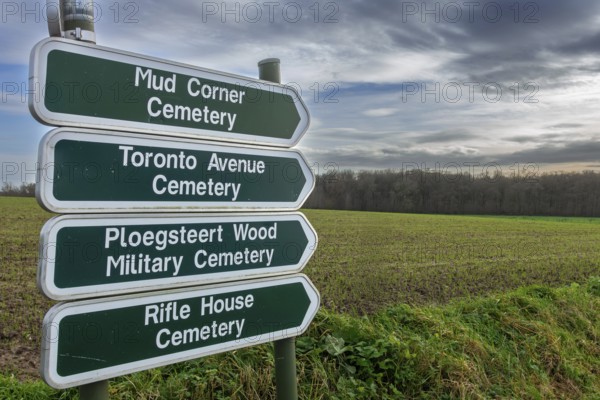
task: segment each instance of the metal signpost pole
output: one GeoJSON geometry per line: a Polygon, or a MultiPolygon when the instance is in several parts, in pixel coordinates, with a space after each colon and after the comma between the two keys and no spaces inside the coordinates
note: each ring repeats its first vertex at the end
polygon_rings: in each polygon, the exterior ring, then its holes
{"type": "MultiPolygon", "coordinates": [[[[60,4],[59,11],[47,16],[49,32],[51,36],[60,37],[77,41],[82,41],[95,44],[94,13],[93,0],[86,1],[85,5],[80,2],[69,0],[60,0],[60,4]]],[[[78,387],[81,400],[109,400],[108,380],[103,380],[78,387]]],[[[55,8],[50,7],[49,10],[55,10],[55,8]]]]}
{"type": "Polygon", "coordinates": [[[109,387],[108,380],[102,380],[100,381],[80,386],[79,387],[79,394],[80,400],[109,400],[109,395],[108,389],[109,387]]]}
{"type": "MultiPolygon", "coordinates": [[[[298,400],[297,385],[296,363],[295,344],[295,337],[274,341],[275,372],[276,386],[276,394],[278,400],[298,400]]],[[[259,79],[277,83],[281,83],[280,60],[276,58],[263,59],[258,63],[259,71],[259,79]]]]}

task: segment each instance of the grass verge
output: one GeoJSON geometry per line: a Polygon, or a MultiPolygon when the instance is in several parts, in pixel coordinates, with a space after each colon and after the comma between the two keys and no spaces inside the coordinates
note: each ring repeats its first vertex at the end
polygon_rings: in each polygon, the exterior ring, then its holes
{"type": "MultiPolygon", "coordinates": [[[[304,399],[451,399],[455,398],[478,399],[600,399],[600,278],[590,278],[586,284],[558,288],[536,285],[499,295],[456,301],[444,306],[416,306],[402,305],[386,308],[370,316],[358,317],[322,310],[308,332],[297,340],[298,369],[300,396],[304,399]]],[[[273,357],[269,345],[246,349],[122,377],[111,381],[111,399],[274,399],[273,357]]],[[[5,373],[0,378],[0,399],[76,399],[76,390],[54,391],[38,381],[21,382],[5,373]]]]}

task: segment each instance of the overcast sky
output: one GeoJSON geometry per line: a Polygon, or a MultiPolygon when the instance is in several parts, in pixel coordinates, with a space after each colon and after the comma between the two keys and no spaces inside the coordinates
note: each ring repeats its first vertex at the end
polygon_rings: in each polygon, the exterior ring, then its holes
{"type": "MultiPolygon", "coordinates": [[[[499,168],[508,174],[520,168],[547,170],[600,170],[600,4],[599,0],[491,1],[327,1],[215,2],[187,1],[95,1],[97,44],[256,78],[258,61],[272,56],[281,58],[283,81],[299,88],[312,116],[311,127],[298,147],[319,173],[334,168],[371,169],[375,168],[410,169],[416,166],[451,172],[499,168]]],[[[44,12],[46,2],[4,1],[0,28],[2,99],[0,106],[0,157],[3,180],[33,180],[38,141],[51,128],[37,123],[27,110],[26,95],[29,54],[34,44],[48,36],[44,12]],[[13,173],[17,162],[20,174],[13,173]]]]}

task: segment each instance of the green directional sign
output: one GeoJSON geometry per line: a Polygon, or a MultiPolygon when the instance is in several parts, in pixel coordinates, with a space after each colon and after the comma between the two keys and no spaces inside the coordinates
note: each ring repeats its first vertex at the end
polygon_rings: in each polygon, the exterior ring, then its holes
{"type": "Polygon", "coordinates": [[[172,136],[183,136],[237,142],[289,147],[297,143],[308,128],[310,118],[306,107],[295,90],[278,84],[180,64],[71,40],[51,38],[38,43],[33,49],[30,75],[34,92],[29,98],[29,106],[33,116],[41,122],[50,125],[122,130],[172,136]]]}
{"type": "Polygon", "coordinates": [[[318,292],[303,274],[279,278],[238,282],[228,285],[158,292],[147,295],[136,295],[58,304],[49,310],[43,321],[42,364],[42,376],[49,385],[56,388],[66,388],[195,358],[299,335],[305,331],[318,310],[320,300],[318,292]]]}
{"type": "Polygon", "coordinates": [[[56,217],[47,222],[42,230],[38,274],[38,285],[47,296],[56,300],[68,300],[161,289],[300,272],[315,251],[317,235],[301,213],[287,214],[213,214],[208,216],[195,214],[147,216],[143,215],[111,216],[64,216],[56,217]]]}
{"type": "Polygon", "coordinates": [[[150,212],[277,210],[298,209],[314,188],[314,175],[298,151],[249,148],[204,144],[183,139],[151,139],[143,136],[121,132],[95,131],[82,129],[60,128],[47,134],[40,144],[37,195],[39,203],[48,210],[61,213],[76,212],[150,212]]]}

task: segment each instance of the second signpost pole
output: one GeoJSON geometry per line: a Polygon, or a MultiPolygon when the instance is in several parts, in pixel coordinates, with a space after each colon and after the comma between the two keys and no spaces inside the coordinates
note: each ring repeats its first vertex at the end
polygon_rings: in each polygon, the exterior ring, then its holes
{"type": "MultiPolygon", "coordinates": [[[[297,387],[296,362],[295,347],[295,337],[274,341],[275,372],[277,400],[298,400],[297,387]]],[[[262,60],[258,63],[259,73],[259,79],[276,83],[281,83],[280,60],[276,58],[270,58],[262,60]]]]}
{"type": "Polygon", "coordinates": [[[79,386],[79,392],[80,400],[109,400],[109,380],[103,380],[85,385],[79,386]]]}

